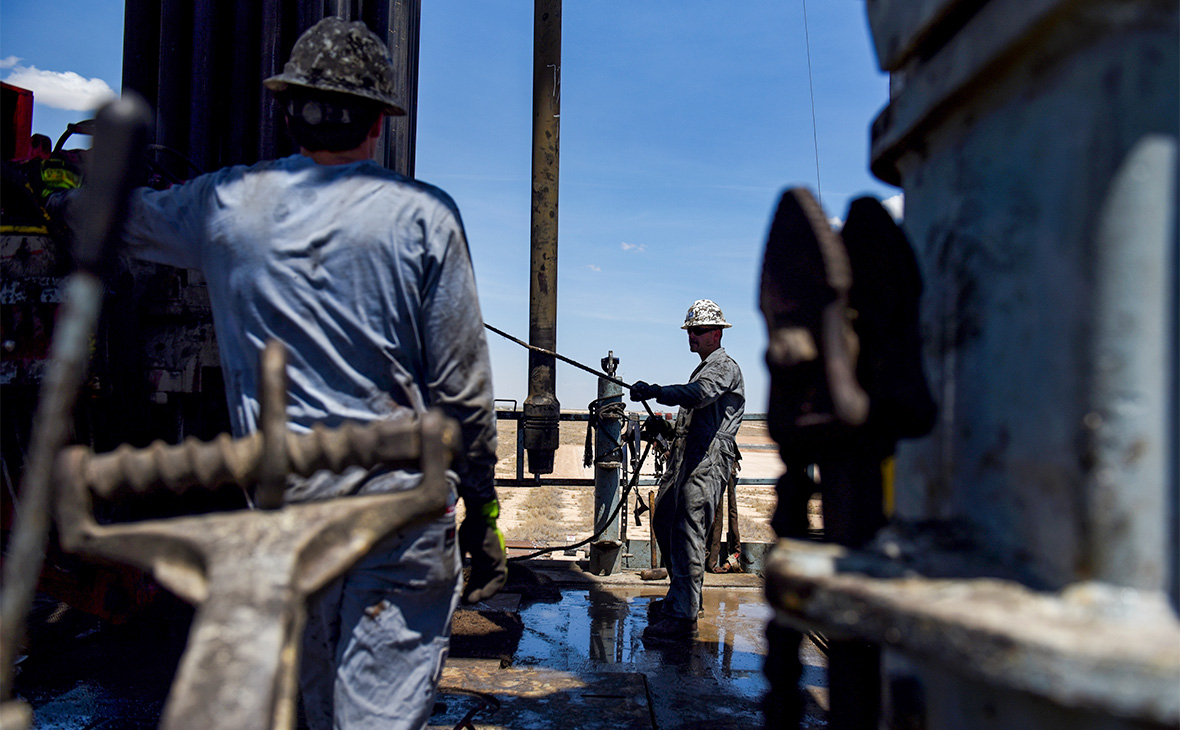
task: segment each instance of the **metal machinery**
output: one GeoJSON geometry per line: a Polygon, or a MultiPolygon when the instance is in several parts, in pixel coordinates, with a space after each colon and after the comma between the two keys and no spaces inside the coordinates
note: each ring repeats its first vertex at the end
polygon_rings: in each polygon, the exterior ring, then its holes
{"type": "MultiPolygon", "coordinates": [[[[402,75],[396,82],[408,113],[387,123],[380,153],[388,168],[413,176],[420,4],[412,0],[369,3],[320,1],[241,3],[224,0],[127,1],[125,12],[123,88],[141,93],[155,114],[144,183],[162,187],[229,164],[247,164],[292,152],[272,98],[256,81],[279,71],[299,33],[329,13],[362,20],[385,40],[402,75]]],[[[174,444],[191,435],[206,440],[229,429],[219,359],[205,285],[194,273],[120,257],[105,283],[106,292],[89,373],[80,397],[73,429],[77,440],[105,452],[125,442],[142,448],[157,437],[174,444]]],[[[11,189],[6,175],[4,227],[0,239],[3,273],[0,306],[2,317],[3,460],[6,488],[15,489],[29,444],[37,390],[46,369],[53,321],[62,302],[63,284],[73,262],[50,235],[34,201],[21,206],[24,190],[11,189]]],[[[52,581],[70,602],[119,620],[141,600],[141,580],[125,572],[116,579],[104,574],[98,591],[77,593],[75,580],[52,581]],[[99,593],[125,594],[115,602],[99,593]]],[[[231,489],[214,495],[158,496],[145,513],[182,512],[235,502],[231,489]]],[[[69,133],[89,133],[87,125],[73,125],[56,145],[76,161],[86,152],[69,152],[69,133]]],[[[4,529],[10,528],[10,513],[4,512],[4,529]]]]}
{"type": "MultiPolygon", "coordinates": [[[[333,437],[321,444],[271,449],[252,444],[185,445],[172,455],[158,443],[142,456],[126,450],[160,439],[174,445],[189,437],[208,439],[228,429],[217,349],[205,286],[189,272],[119,258],[108,267],[86,262],[51,236],[33,190],[21,185],[9,161],[25,158],[30,150],[18,146],[6,152],[0,305],[2,341],[4,532],[11,554],[31,557],[32,580],[57,599],[119,623],[152,601],[155,589],[140,571],[149,571],[184,597],[202,604],[213,625],[242,608],[241,589],[203,570],[223,562],[237,568],[242,560],[214,546],[196,547],[219,516],[191,535],[152,533],[152,518],[245,507],[240,487],[273,470],[298,471],[294,463],[305,457],[337,463],[358,446],[356,433],[333,437]],[[125,443],[123,456],[108,464],[116,478],[103,486],[96,484],[87,457],[58,473],[74,474],[78,503],[58,516],[64,542],[75,552],[107,555],[131,566],[82,561],[51,546],[39,582],[36,575],[48,525],[50,453],[70,440],[102,453],[125,443]],[[108,529],[106,522],[145,519],[138,528],[108,529]],[[59,335],[72,343],[68,365],[61,364],[59,335]],[[273,457],[288,464],[261,468],[250,464],[273,457]],[[77,264],[106,276],[70,274],[77,264]],[[40,389],[42,410],[51,415],[34,419],[40,389]],[[91,517],[87,490],[97,496],[91,517]],[[125,479],[138,494],[127,500],[125,479]]],[[[154,110],[154,137],[139,182],[162,187],[228,164],[247,163],[291,152],[273,103],[256,81],[278,72],[298,34],[328,13],[363,20],[385,39],[403,74],[398,85],[410,113],[387,126],[381,153],[387,166],[412,176],[419,3],[399,0],[384,3],[127,1],[123,88],[145,96],[154,110]]],[[[276,587],[283,596],[315,588],[309,583],[347,566],[334,558],[322,563],[327,543],[280,545],[284,509],[237,526],[223,525],[225,535],[251,532],[271,546],[269,570],[294,557],[276,587]]],[[[262,655],[274,655],[251,671],[276,677],[273,690],[239,715],[243,728],[290,722],[291,670],[275,662],[302,620],[297,612],[283,617],[288,636],[244,633],[262,655]]],[[[8,580],[21,569],[5,565],[3,693],[8,695],[18,627],[27,609],[24,580],[8,580]]],[[[393,461],[445,463],[447,449],[424,445],[449,438],[447,426],[440,435],[388,434],[378,438],[405,451],[393,461]]],[[[92,134],[94,124],[73,125],[58,143],[53,158],[81,168],[92,153],[68,148],[70,134],[92,134]]],[[[210,689],[195,681],[178,682],[173,702],[208,704],[210,689]]],[[[369,517],[323,514],[321,524],[329,534],[346,524],[354,530],[369,517]]],[[[5,85],[4,112],[27,110],[21,91],[5,85]]],[[[122,171],[127,154],[116,154],[88,173],[98,181],[116,158],[122,171]]],[[[20,725],[19,708],[5,703],[0,723],[20,725]]],[[[211,647],[194,636],[191,662],[211,647]]],[[[399,510],[403,516],[437,509],[424,503],[399,510]]],[[[360,528],[386,532],[404,519],[360,528]]],[[[6,142],[30,135],[18,126],[6,142]]],[[[254,629],[275,618],[254,617],[254,629]]],[[[173,714],[194,716],[189,707],[173,714]]]]}
{"type": "Polygon", "coordinates": [[[873,644],[883,649],[883,719],[887,726],[967,729],[1176,727],[1180,719],[1180,629],[1178,610],[1178,372],[1177,148],[1180,26],[1176,2],[1088,0],[931,0],[924,2],[868,1],[867,10],[881,67],[891,73],[891,101],[872,126],[872,169],[879,178],[905,188],[905,229],[917,252],[926,286],[922,315],[925,357],[941,412],[933,434],[899,451],[895,521],[863,552],[791,541],[778,547],[767,572],[768,592],[782,622],[873,644]]]}
{"type": "MultiPolygon", "coordinates": [[[[71,552],[114,560],[80,581],[80,564],[53,544],[39,586],[72,604],[116,621],[126,619],[152,597],[142,570],[199,607],[190,643],[163,715],[165,727],[286,727],[293,723],[291,645],[302,622],[302,597],[344,569],[381,535],[438,508],[438,478],[454,439],[453,425],[424,421],[422,432],[345,429],[298,443],[283,439],[281,421],[252,439],[199,442],[229,429],[207,291],[193,273],[120,258],[104,283],[90,275],[86,313],[93,316],[95,352],[84,353],[91,332],[85,321],[70,329],[73,357],[57,366],[55,322],[78,314],[62,292],[72,286],[72,254],[51,237],[34,199],[25,210],[5,207],[3,317],[4,475],[11,494],[26,468],[72,439],[91,446],[74,448],[56,467],[67,488],[57,499],[61,545],[71,552]],[[284,473],[375,461],[420,463],[426,475],[421,495],[299,511],[300,529],[292,534],[290,510],[242,511],[241,487],[272,496],[284,473]],[[53,405],[52,417],[32,419],[39,392],[53,405]],[[71,382],[58,383],[53,372],[76,374],[80,395],[76,403],[71,382]],[[199,518],[157,521],[210,508],[224,511],[199,518]],[[270,689],[244,697],[237,688],[260,681],[270,689]],[[339,536],[351,534],[346,550],[336,546],[339,536]],[[54,580],[63,561],[69,568],[54,580]]],[[[413,177],[420,6],[418,0],[241,3],[228,0],[127,0],[123,89],[145,97],[154,113],[146,184],[163,187],[219,167],[281,156],[292,152],[273,99],[256,81],[278,72],[299,34],[327,14],[362,20],[387,42],[401,76],[397,83],[408,115],[390,120],[378,154],[387,167],[413,177]]],[[[556,264],[561,2],[537,2],[533,246],[530,341],[543,349],[556,347],[556,264]]],[[[554,357],[530,355],[529,400],[525,402],[523,434],[533,474],[552,473],[560,412],[555,393],[554,357]]],[[[38,512],[30,553],[48,530],[49,467],[45,457],[37,479],[25,475],[20,490],[46,499],[23,499],[18,529],[27,512],[38,512]]],[[[281,366],[269,358],[267,399],[282,414],[281,366]]],[[[5,108],[29,110],[29,94],[5,86],[5,108]]],[[[28,722],[17,703],[2,707],[4,724],[28,722]]],[[[94,131],[89,124],[72,126],[58,148],[73,134],[94,131]]],[[[10,668],[15,634],[7,633],[6,666],[10,668]]],[[[29,149],[6,150],[6,159],[24,159],[29,149]]],[[[10,628],[24,616],[5,609],[10,628]]],[[[26,195],[6,188],[6,204],[26,195]]],[[[80,164],[89,153],[75,150],[69,160],[80,164]]],[[[28,129],[21,128],[10,139],[28,140],[28,129]]],[[[8,693],[11,676],[6,670],[0,684],[8,693]]],[[[5,590],[11,604],[23,590],[5,590]]]]}
{"type": "MultiPolygon", "coordinates": [[[[906,222],[927,286],[923,314],[926,360],[942,410],[934,434],[899,452],[895,522],[865,551],[795,542],[780,545],[767,567],[768,593],[780,621],[880,648],[884,681],[860,689],[883,698],[884,722],[891,727],[974,728],[1175,726],[1180,717],[1177,536],[1180,459],[1177,249],[1177,8],[1172,0],[867,0],[880,65],[892,74],[892,102],[873,125],[873,171],[906,191],[906,222]]],[[[399,64],[408,114],[391,125],[383,143],[386,166],[413,175],[419,1],[238,3],[227,0],[127,0],[124,87],[144,94],[156,111],[155,168],[163,184],[205,170],[287,153],[272,103],[255,81],[277,71],[299,33],[327,13],[362,19],[387,40],[399,64]]],[[[155,439],[209,438],[225,429],[224,401],[205,288],[185,272],[122,261],[108,283],[96,350],[72,430],[96,451],[155,439]]],[[[47,369],[50,327],[71,262],[32,221],[3,235],[3,422],[6,489],[21,470],[37,386],[47,369]]],[[[534,84],[534,207],[530,339],[538,348],[555,349],[558,115],[560,96],[560,1],[538,0],[534,84]]],[[[559,415],[551,357],[532,354],[524,440],[533,474],[551,473],[559,415]]],[[[95,544],[121,538],[91,524],[84,495],[62,517],[69,539],[95,544]]],[[[76,450],[66,468],[75,485],[106,493],[84,462],[111,467],[76,450]]],[[[179,560],[164,568],[190,596],[216,593],[179,560]]],[[[596,526],[617,496],[617,466],[599,449],[600,467],[613,473],[596,507],[596,526]]],[[[283,723],[287,689],[281,678],[259,711],[283,723]]],[[[223,467],[259,446],[222,444],[223,467]]],[[[153,514],[193,508],[170,495],[150,507],[153,514]]],[[[191,442],[164,459],[175,472],[196,448],[191,442]]],[[[426,458],[424,434],[400,458],[426,458]]],[[[204,499],[233,500],[233,490],[204,499]]],[[[118,583],[133,594],[134,577],[118,583]]]]}
{"type": "MultiPolygon", "coordinates": [[[[556,351],[558,210],[560,126],[561,30],[561,0],[538,0],[535,4],[534,36],[532,164],[532,185],[529,341],[532,346],[556,351]]],[[[530,350],[529,362],[528,394],[524,404],[522,425],[530,472],[537,476],[553,472],[555,454],[559,444],[559,426],[560,404],[556,396],[556,363],[553,357],[530,350]]]]}

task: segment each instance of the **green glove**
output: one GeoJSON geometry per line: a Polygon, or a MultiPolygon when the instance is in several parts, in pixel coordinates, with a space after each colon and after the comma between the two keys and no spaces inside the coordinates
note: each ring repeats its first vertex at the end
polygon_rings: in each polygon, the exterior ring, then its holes
{"type": "Polygon", "coordinates": [[[497,526],[499,511],[498,500],[493,499],[481,505],[468,504],[466,514],[459,531],[459,544],[462,552],[471,555],[471,570],[462,598],[464,604],[472,604],[491,598],[503,587],[507,579],[507,558],[504,538],[497,526]]]}

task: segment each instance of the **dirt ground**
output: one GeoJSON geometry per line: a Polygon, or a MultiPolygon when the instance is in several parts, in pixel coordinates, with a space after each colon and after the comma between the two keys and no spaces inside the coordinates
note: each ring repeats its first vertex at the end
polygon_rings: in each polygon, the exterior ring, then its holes
{"type": "MultiPolygon", "coordinates": [[[[592,531],[594,496],[593,487],[544,485],[525,487],[498,487],[501,506],[501,527],[509,541],[527,541],[542,545],[567,544],[586,538],[592,531]]],[[[747,421],[739,431],[737,439],[742,455],[741,478],[777,478],[784,470],[774,443],[769,437],[765,422],[747,421]]],[[[739,524],[743,541],[770,542],[775,538],[768,522],[776,501],[773,485],[738,485],[739,524]]],[[[567,478],[594,479],[594,468],[583,466],[587,427],[585,421],[562,421],[559,450],[555,457],[555,472],[545,478],[567,478]]],[[[498,423],[499,446],[496,478],[516,478],[516,421],[503,420],[498,423]]],[[[643,527],[635,527],[632,515],[635,505],[634,493],[626,506],[632,536],[648,537],[647,516],[643,516],[643,527]]],[[[643,486],[638,488],[646,503],[655,486],[643,486]]],[[[652,476],[652,461],[650,457],[641,470],[643,476],[652,476]]]]}

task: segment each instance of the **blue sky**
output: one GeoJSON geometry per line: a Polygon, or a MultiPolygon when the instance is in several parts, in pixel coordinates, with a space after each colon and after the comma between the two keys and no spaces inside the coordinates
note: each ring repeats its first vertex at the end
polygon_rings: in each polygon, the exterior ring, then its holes
{"type": "MultiPolygon", "coordinates": [[[[566,0],[563,11],[558,291],[558,351],[596,368],[609,349],[620,359],[619,378],[665,384],[685,381],[698,361],[679,326],[695,298],[715,299],[732,325],[722,343],[744,369],[749,413],[766,411],[765,328],[757,309],[757,278],[767,228],[779,191],[794,184],[817,188],[816,147],[823,202],[830,216],[841,219],[851,198],[868,193],[887,200],[900,192],[874,179],[868,171],[869,125],[888,99],[888,77],[877,70],[861,0],[811,0],[805,36],[803,0],[757,0],[719,5],[701,0],[566,0]],[[813,136],[807,45],[809,36],[817,138],[813,136]]],[[[527,340],[531,156],[532,2],[487,3],[429,0],[422,7],[417,176],[450,192],[462,211],[478,278],[484,319],[527,340]]],[[[89,117],[94,104],[120,88],[123,3],[106,0],[5,0],[0,6],[0,78],[35,89],[34,129],[56,140],[69,122],[89,117]]],[[[527,394],[526,352],[489,332],[497,397],[522,401],[527,394]]],[[[583,409],[597,392],[594,377],[558,363],[558,395],[564,409],[583,409]]]]}

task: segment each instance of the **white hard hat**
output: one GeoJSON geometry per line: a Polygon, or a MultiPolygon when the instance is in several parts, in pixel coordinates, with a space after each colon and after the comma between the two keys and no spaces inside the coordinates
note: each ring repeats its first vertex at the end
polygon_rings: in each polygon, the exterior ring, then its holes
{"type": "Polygon", "coordinates": [[[733,326],[726,322],[721,309],[716,303],[708,299],[701,299],[694,302],[687,312],[684,323],[681,328],[686,330],[692,327],[713,327],[728,328],[733,326]]]}

